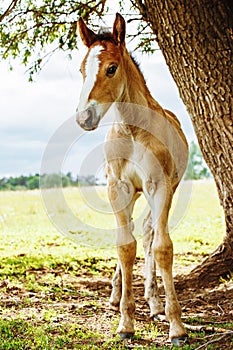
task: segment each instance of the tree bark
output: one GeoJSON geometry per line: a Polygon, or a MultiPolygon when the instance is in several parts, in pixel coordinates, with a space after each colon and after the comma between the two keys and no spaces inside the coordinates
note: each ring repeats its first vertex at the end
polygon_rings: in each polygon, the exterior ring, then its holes
{"type": "Polygon", "coordinates": [[[232,112],[233,106],[232,97],[233,77],[233,13],[231,1],[223,0],[188,0],[184,1],[176,0],[135,0],[144,19],[150,24],[172,75],[178,87],[180,95],[191,117],[202,153],[214,177],[218,191],[220,202],[224,209],[226,226],[226,234],[220,247],[199,266],[192,271],[188,279],[191,284],[202,286],[219,281],[220,276],[226,277],[233,269],[233,116],[232,112]]]}

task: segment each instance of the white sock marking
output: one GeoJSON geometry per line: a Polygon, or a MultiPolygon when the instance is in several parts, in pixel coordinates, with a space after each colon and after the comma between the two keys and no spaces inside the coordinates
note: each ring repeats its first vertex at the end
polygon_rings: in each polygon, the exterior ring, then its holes
{"type": "Polygon", "coordinates": [[[85,69],[86,76],[80,96],[80,102],[79,100],[78,110],[81,111],[85,110],[89,97],[90,94],[95,84],[97,76],[99,70],[99,66],[100,62],[98,57],[103,48],[103,47],[99,45],[94,47],[90,50],[90,51],[88,56],[86,60],[85,69]]]}

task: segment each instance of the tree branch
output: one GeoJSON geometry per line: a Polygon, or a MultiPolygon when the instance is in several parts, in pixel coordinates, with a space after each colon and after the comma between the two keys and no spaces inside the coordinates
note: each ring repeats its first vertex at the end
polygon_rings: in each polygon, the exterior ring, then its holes
{"type": "Polygon", "coordinates": [[[127,20],[127,23],[130,23],[134,21],[142,21],[142,17],[138,18],[132,18],[127,20]]]}
{"type": "Polygon", "coordinates": [[[146,21],[147,21],[147,9],[145,5],[143,4],[141,0],[135,0],[137,1],[131,0],[132,5],[137,8],[142,16],[142,19],[146,21]]]}
{"type": "Polygon", "coordinates": [[[13,0],[7,9],[0,18],[0,22],[7,16],[12,12],[16,5],[18,1],[19,0],[13,0]]]}
{"type": "MultiPolygon", "coordinates": [[[[201,325],[192,325],[185,323],[183,323],[186,329],[191,330],[189,331],[202,332],[215,333],[214,335],[224,334],[224,335],[228,334],[232,334],[233,336],[233,331],[230,330],[225,328],[220,327],[216,327],[201,325]]],[[[169,324],[169,322],[167,320],[165,315],[157,315],[156,319],[167,324],[169,324]]]]}
{"type": "Polygon", "coordinates": [[[225,338],[226,337],[228,337],[233,334],[233,331],[229,331],[227,332],[218,338],[214,339],[213,339],[202,345],[196,348],[196,350],[201,350],[199,349],[205,348],[206,350],[207,346],[207,345],[218,342],[225,338]]]}

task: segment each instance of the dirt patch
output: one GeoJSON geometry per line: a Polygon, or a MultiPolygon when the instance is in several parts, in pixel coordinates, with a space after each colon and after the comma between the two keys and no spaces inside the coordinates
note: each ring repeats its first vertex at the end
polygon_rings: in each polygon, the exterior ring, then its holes
{"type": "MultiPolygon", "coordinates": [[[[38,284],[38,288],[30,291],[25,287],[23,282],[6,280],[0,281],[1,318],[19,318],[37,323],[49,322],[63,324],[76,324],[83,328],[87,327],[91,332],[103,335],[103,341],[114,337],[119,319],[119,313],[109,308],[108,301],[111,291],[111,277],[113,269],[98,275],[92,274],[89,269],[82,268],[82,273],[70,274],[61,267],[56,270],[33,270],[34,282],[38,284]],[[51,273],[56,280],[51,282],[51,273]],[[46,315],[46,310],[50,310],[50,315],[46,315]]],[[[208,343],[215,349],[231,349],[233,345],[233,334],[228,332],[232,331],[233,307],[233,281],[222,283],[214,288],[198,289],[179,288],[179,283],[176,283],[177,294],[182,308],[182,317],[188,329],[190,349],[208,349],[208,343]]],[[[171,346],[167,343],[168,329],[168,324],[163,317],[159,322],[149,319],[149,308],[144,298],[144,263],[142,259],[137,259],[135,266],[135,271],[133,284],[136,303],[136,311],[135,315],[136,325],[136,338],[124,343],[127,348],[140,348],[148,349],[154,347],[160,348],[166,346],[171,346]]],[[[163,288],[159,277],[159,289],[162,300],[165,300],[163,288]]],[[[97,339],[94,343],[101,349],[101,340],[97,339]]],[[[80,344],[86,344],[88,340],[80,340],[80,344]]]]}

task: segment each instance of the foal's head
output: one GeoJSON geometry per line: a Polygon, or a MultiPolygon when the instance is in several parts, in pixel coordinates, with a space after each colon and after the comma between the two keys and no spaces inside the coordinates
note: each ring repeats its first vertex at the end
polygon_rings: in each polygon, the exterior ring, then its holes
{"type": "Polygon", "coordinates": [[[80,101],[78,106],[77,121],[80,126],[86,130],[94,130],[98,125],[100,120],[113,102],[120,102],[124,89],[125,81],[125,77],[122,57],[125,51],[125,22],[123,18],[120,14],[116,14],[115,20],[112,33],[96,34],[86,26],[85,22],[80,17],[78,24],[80,35],[83,42],[87,47],[88,51],[81,65],[81,71],[83,76],[84,82],[80,97],[80,101]]]}

